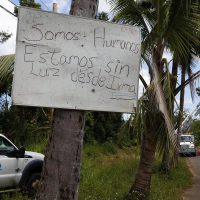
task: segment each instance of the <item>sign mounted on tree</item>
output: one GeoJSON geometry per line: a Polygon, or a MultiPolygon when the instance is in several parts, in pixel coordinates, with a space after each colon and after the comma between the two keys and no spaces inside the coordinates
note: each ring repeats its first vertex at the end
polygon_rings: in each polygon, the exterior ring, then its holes
{"type": "Polygon", "coordinates": [[[19,10],[16,52],[13,88],[13,104],[20,105],[36,106],[86,110],[125,112],[131,113],[135,111],[138,95],[139,70],[141,39],[140,29],[136,27],[116,24],[83,18],[75,17],[22,7],[19,10]]]}

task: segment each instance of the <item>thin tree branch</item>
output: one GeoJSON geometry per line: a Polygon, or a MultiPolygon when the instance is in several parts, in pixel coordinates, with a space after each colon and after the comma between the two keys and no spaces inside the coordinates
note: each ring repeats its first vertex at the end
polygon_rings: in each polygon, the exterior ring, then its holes
{"type": "Polygon", "coordinates": [[[148,86],[146,82],[143,77],[139,74],[139,79],[140,79],[142,83],[146,90],[148,87],[148,86]]]}
{"type": "Polygon", "coordinates": [[[183,87],[187,86],[190,82],[194,80],[200,76],[200,70],[194,74],[189,78],[182,84],[174,90],[174,96],[175,96],[180,92],[183,87]]]}

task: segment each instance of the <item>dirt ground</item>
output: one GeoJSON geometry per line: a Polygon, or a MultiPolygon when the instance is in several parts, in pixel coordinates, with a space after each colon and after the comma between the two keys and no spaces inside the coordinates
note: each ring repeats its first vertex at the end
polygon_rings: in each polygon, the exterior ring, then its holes
{"type": "Polygon", "coordinates": [[[187,158],[187,163],[191,172],[192,172],[193,176],[193,182],[192,186],[185,191],[183,195],[183,200],[200,200],[200,156],[196,157],[187,158]]]}

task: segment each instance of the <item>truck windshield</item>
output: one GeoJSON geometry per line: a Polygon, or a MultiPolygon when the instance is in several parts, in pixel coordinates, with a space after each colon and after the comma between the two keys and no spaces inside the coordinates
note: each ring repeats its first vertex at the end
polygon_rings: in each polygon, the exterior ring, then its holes
{"type": "Polygon", "coordinates": [[[181,142],[193,142],[192,138],[189,136],[181,136],[181,142]]]}

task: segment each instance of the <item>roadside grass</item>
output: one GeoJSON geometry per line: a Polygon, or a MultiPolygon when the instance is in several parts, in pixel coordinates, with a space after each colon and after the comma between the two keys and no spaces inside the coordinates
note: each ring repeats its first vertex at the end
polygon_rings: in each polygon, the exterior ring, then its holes
{"type": "MultiPolygon", "coordinates": [[[[118,149],[116,146],[110,143],[106,143],[103,145],[96,144],[90,145],[88,144],[84,146],[82,165],[81,174],[81,179],[79,196],[78,200],[125,200],[125,196],[128,192],[133,181],[137,170],[139,158],[139,153],[137,148],[118,149]]],[[[191,184],[191,180],[192,176],[188,170],[185,162],[185,158],[181,158],[178,167],[169,174],[162,174],[159,170],[159,163],[157,160],[154,165],[153,172],[150,200],[181,200],[182,191],[191,184]]],[[[9,197],[9,195],[4,195],[2,200],[28,200],[28,197],[23,197],[20,193],[16,193],[9,197]]]]}
{"type": "Polygon", "coordinates": [[[79,200],[120,200],[124,199],[124,195],[128,192],[130,185],[136,172],[137,167],[138,163],[138,154],[136,148],[120,150],[118,148],[115,153],[114,149],[117,149],[113,144],[113,149],[109,144],[105,144],[104,148],[96,146],[96,147],[90,145],[85,147],[84,150],[82,166],[81,181],[80,187],[79,200]]]}
{"type": "Polygon", "coordinates": [[[179,163],[177,167],[168,174],[164,174],[160,172],[159,173],[158,167],[159,169],[159,163],[156,163],[154,167],[154,172],[152,178],[151,191],[150,200],[182,200],[182,197],[184,189],[189,187],[192,183],[192,175],[187,167],[186,162],[186,158],[179,158],[179,163]]]}

